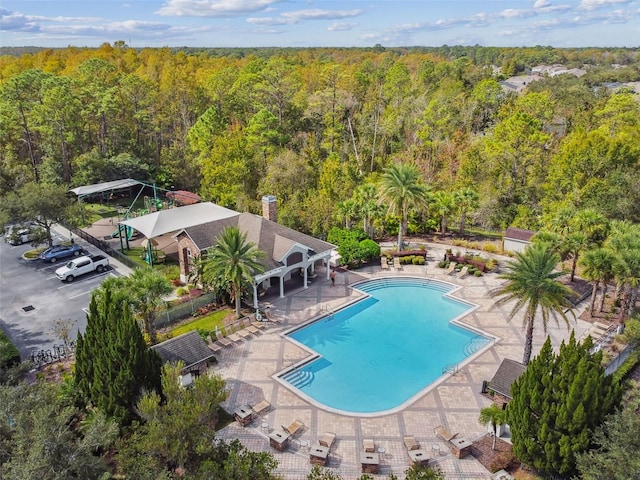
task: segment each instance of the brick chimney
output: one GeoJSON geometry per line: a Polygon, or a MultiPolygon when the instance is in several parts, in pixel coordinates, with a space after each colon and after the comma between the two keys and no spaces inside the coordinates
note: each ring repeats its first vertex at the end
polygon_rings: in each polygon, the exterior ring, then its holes
{"type": "Polygon", "coordinates": [[[277,201],[276,196],[272,195],[266,195],[262,197],[262,216],[270,221],[277,222],[277,201]]]}

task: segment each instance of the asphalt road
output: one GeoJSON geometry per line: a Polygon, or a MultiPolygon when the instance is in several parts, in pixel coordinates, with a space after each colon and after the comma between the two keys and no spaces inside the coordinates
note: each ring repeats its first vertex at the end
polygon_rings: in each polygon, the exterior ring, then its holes
{"type": "MultiPolygon", "coordinates": [[[[53,264],[44,263],[39,260],[27,260],[22,257],[23,253],[34,248],[28,244],[13,247],[0,238],[0,326],[19,350],[23,360],[28,359],[32,352],[50,349],[62,343],[53,331],[54,321],[58,319],[69,319],[75,322],[71,337],[75,339],[78,331],[84,331],[86,324],[86,311],[90,301],[90,294],[109,275],[121,275],[112,266],[116,266],[110,257],[111,267],[101,274],[94,273],[78,278],[72,283],[62,282],[55,277],[54,271],[69,260],[61,260],[53,264]]],[[[75,239],[87,252],[92,254],[103,253],[80,239],[75,239]]],[[[69,240],[56,233],[54,244],[69,240]]]]}

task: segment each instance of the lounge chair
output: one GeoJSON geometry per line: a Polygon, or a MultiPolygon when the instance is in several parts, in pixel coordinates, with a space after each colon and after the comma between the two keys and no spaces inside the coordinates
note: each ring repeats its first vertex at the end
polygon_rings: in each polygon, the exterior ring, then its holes
{"type": "Polygon", "coordinates": [[[248,339],[253,334],[248,329],[244,328],[242,323],[241,322],[236,330],[237,334],[244,339],[248,339]]]}
{"type": "Polygon", "coordinates": [[[401,262],[400,261],[400,257],[394,257],[394,268],[397,270],[401,270],[402,268],[401,262]]]}
{"type": "Polygon", "coordinates": [[[404,443],[408,451],[420,449],[420,443],[416,440],[414,436],[404,436],[404,443]]]}
{"type": "Polygon", "coordinates": [[[251,322],[252,326],[261,329],[265,328],[267,326],[266,317],[267,316],[263,317],[258,311],[255,316],[256,320],[251,322]]]}
{"type": "Polygon", "coordinates": [[[271,407],[271,405],[267,400],[263,400],[258,403],[254,405],[251,407],[255,414],[258,415],[263,415],[263,414],[268,412],[271,407]]]}
{"type": "Polygon", "coordinates": [[[449,266],[446,271],[445,273],[448,275],[454,273],[456,267],[456,263],[454,262],[450,262],[449,266]]]}
{"type": "Polygon", "coordinates": [[[434,429],[436,435],[442,439],[446,442],[450,442],[453,438],[457,436],[457,433],[452,434],[450,431],[443,426],[439,426],[434,429]]]}
{"type": "Polygon", "coordinates": [[[319,444],[324,447],[331,448],[335,440],[336,434],[330,432],[326,432],[319,440],[319,444]]]}
{"type": "Polygon", "coordinates": [[[224,337],[220,331],[218,331],[217,333],[216,331],[216,336],[218,343],[222,345],[224,347],[230,346],[234,343],[233,342],[225,337],[224,337]]]}
{"type": "Polygon", "coordinates": [[[375,451],[375,447],[374,440],[372,439],[363,439],[363,450],[366,452],[373,452],[375,451]]]}
{"type": "Polygon", "coordinates": [[[296,420],[287,427],[283,425],[282,426],[283,429],[288,433],[293,436],[304,428],[304,424],[301,420],[296,420]]]}
{"type": "Polygon", "coordinates": [[[384,270],[389,270],[389,266],[387,257],[381,257],[381,268],[384,270]]]}
{"type": "Polygon", "coordinates": [[[210,339],[209,340],[207,344],[210,349],[215,353],[217,353],[221,351],[223,347],[221,344],[215,342],[210,339]]]}
{"type": "Polygon", "coordinates": [[[256,335],[261,332],[260,328],[257,327],[251,324],[249,317],[245,317],[243,320],[242,324],[245,330],[255,335],[256,335]]]}
{"type": "Polygon", "coordinates": [[[234,333],[233,329],[231,326],[227,326],[225,329],[227,335],[226,336],[228,339],[235,343],[242,341],[242,337],[236,333],[234,333]]]}
{"type": "Polygon", "coordinates": [[[468,273],[468,266],[465,266],[456,274],[457,278],[461,278],[465,277],[468,273]]]}

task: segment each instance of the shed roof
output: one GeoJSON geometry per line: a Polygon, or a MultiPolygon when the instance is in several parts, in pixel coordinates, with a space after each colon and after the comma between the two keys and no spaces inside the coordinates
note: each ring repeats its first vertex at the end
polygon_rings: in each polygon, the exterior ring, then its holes
{"type": "Polygon", "coordinates": [[[194,330],[150,347],[156,351],[164,362],[175,363],[181,360],[185,365],[185,369],[214,357],[212,350],[207,345],[196,330],[194,330]]]}
{"type": "Polygon", "coordinates": [[[190,205],[162,210],[138,217],[125,220],[118,223],[131,227],[140,232],[147,238],[153,238],[161,235],[208,222],[226,219],[240,215],[232,210],[222,207],[210,202],[205,202],[190,205]]]}
{"type": "Polygon", "coordinates": [[[537,232],[529,230],[512,227],[508,227],[504,234],[504,238],[512,239],[517,240],[529,242],[531,239],[537,232]]]}
{"type": "Polygon", "coordinates": [[[503,359],[503,360],[491,381],[488,388],[499,394],[506,396],[504,397],[512,398],[510,393],[512,384],[519,378],[526,369],[526,366],[519,362],[509,359],[503,359]]]}

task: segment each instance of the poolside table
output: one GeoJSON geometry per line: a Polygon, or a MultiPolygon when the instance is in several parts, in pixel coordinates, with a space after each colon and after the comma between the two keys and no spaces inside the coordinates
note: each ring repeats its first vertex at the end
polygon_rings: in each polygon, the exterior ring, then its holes
{"type": "Polygon", "coordinates": [[[463,458],[470,453],[473,444],[469,440],[459,437],[450,440],[450,449],[458,459],[463,458]]]}
{"type": "Polygon", "coordinates": [[[238,422],[243,427],[247,425],[252,421],[253,417],[253,411],[249,405],[244,405],[237,408],[233,413],[234,417],[238,422]]]}
{"type": "Polygon", "coordinates": [[[366,473],[375,474],[379,473],[379,464],[380,462],[378,453],[370,452],[366,452],[362,451],[361,454],[361,459],[362,473],[366,473]]]}
{"type": "Polygon", "coordinates": [[[408,450],[408,454],[411,459],[413,463],[416,463],[422,466],[427,466],[429,461],[428,453],[425,449],[419,448],[421,449],[408,450]]]}
{"type": "Polygon", "coordinates": [[[289,443],[290,438],[290,434],[284,431],[274,430],[269,436],[270,446],[277,450],[282,451],[286,449],[289,443]]]}
{"type": "Polygon", "coordinates": [[[310,464],[326,466],[328,460],[329,448],[325,446],[319,445],[315,445],[310,448],[310,464]]]}

